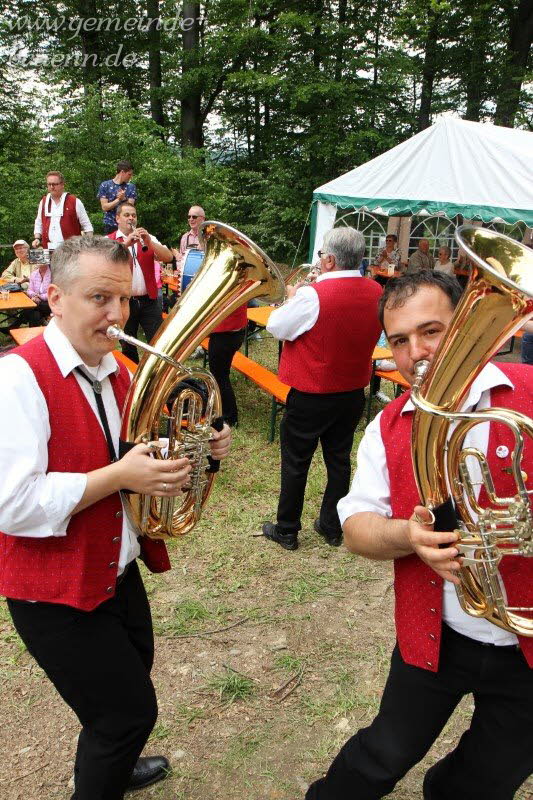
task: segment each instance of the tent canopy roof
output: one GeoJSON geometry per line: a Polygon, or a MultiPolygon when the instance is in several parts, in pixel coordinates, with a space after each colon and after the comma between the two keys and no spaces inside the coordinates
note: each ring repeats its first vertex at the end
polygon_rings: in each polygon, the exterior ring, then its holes
{"type": "Polygon", "coordinates": [[[512,224],[520,220],[533,228],[533,182],[531,178],[531,159],[533,152],[533,133],[481,123],[444,117],[435,124],[383,154],[316,189],[312,199],[344,208],[366,209],[392,215],[428,213],[442,213],[452,218],[459,214],[469,219],[478,218],[487,223],[497,218],[512,224]]]}

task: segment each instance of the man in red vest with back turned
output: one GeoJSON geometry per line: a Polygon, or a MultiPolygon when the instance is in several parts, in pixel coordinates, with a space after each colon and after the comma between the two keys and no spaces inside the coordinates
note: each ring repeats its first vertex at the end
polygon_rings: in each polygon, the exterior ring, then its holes
{"type": "Polygon", "coordinates": [[[338,546],[342,540],[342,532],[336,509],[337,502],[348,490],[350,478],[350,456],[355,429],[364,409],[364,387],[369,383],[372,352],[381,330],[377,315],[378,300],[383,290],[378,284],[361,276],[359,269],[365,248],[364,236],[351,228],[336,228],[325,235],[320,256],[320,277],[310,286],[287,287],[288,302],[271,314],[266,330],[284,343],[279,370],[279,378],[291,387],[280,429],[281,451],[281,486],[276,523],[263,523],[263,535],[290,551],[297,549],[307,476],[313,455],[320,441],[327,470],[327,482],[318,519],[313,526],[329,545],[338,546]]]}
{"type": "Polygon", "coordinates": [[[83,204],[79,198],[69,192],[65,192],[65,181],[62,173],[55,171],[50,171],[46,177],[48,193],[40,201],[34,227],[34,239],[31,245],[35,248],[41,247],[52,250],[58,247],[61,242],[83,233],[93,233],[93,228],[83,204]]]}
{"type": "MultiPolygon", "coordinates": [[[[350,492],[339,502],[338,509],[348,550],[373,560],[394,560],[396,644],[378,714],[369,727],[360,730],[342,747],[325,776],[310,786],[305,800],[376,800],[390,794],[399,780],[426,755],[464,695],[473,694],[473,718],[454,749],[428,769],[423,784],[423,800],[512,800],[519,787],[533,771],[533,638],[512,633],[462,610],[455,590],[461,561],[455,522],[448,519],[433,530],[428,510],[420,505],[411,458],[411,432],[414,408],[409,391],[386,407],[367,427],[357,453],[357,469],[350,492]]],[[[451,321],[462,291],[456,279],[441,272],[424,270],[388,282],[380,303],[380,315],[398,370],[413,385],[417,361],[431,361],[451,321]]],[[[470,386],[460,411],[468,412],[502,406],[533,417],[533,369],[523,364],[488,363],[470,386]]],[[[515,445],[513,433],[507,426],[487,422],[471,428],[463,444],[485,454],[499,497],[514,497],[517,489],[510,469],[515,445]]],[[[499,566],[508,605],[512,607],[533,608],[533,557],[503,557],[499,566]]],[[[533,488],[533,442],[526,440],[521,468],[527,475],[527,488],[533,488]]],[[[480,475],[472,474],[480,507],[490,506],[480,475]]],[[[479,319],[480,327],[491,321],[479,319]]]]}
{"type": "MultiPolygon", "coordinates": [[[[157,702],[150,674],[154,652],[153,632],[149,606],[136,560],[139,556],[153,573],[170,569],[165,543],[138,536],[123,507],[123,490],[159,497],[179,496],[191,469],[188,459],[153,459],[151,444],[138,444],[118,459],[121,415],[131,376],[112,354],[115,342],[105,335],[109,325],[123,326],[128,317],[131,277],[128,253],[123,246],[104,237],[74,237],[60,245],[53,255],[48,301],[54,316],[42,335],[0,358],[0,414],[12,427],[0,439],[0,595],[5,596],[16,629],[28,649],[82,724],[74,768],[74,800],[121,800],[127,788],[141,788],[165,777],[169,766],[163,757],[139,758],[157,717],[157,702]]],[[[230,436],[228,427],[214,436],[211,454],[218,460],[226,454],[230,436]]]]}
{"type": "MultiPolygon", "coordinates": [[[[137,214],[135,206],[126,201],[117,206],[116,217],[118,229],[107,236],[111,239],[121,241],[130,252],[132,275],[132,295],[130,301],[130,315],[124,331],[137,339],[139,326],[143,328],[148,344],[162,323],[162,308],[159,301],[155,273],[155,260],[169,262],[173,259],[171,251],[143,228],[137,226],[137,214]]],[[[125,355],[137,364],[139,359],[136,347],[128,343],[122,342],[122,349],[125,355]]]]}

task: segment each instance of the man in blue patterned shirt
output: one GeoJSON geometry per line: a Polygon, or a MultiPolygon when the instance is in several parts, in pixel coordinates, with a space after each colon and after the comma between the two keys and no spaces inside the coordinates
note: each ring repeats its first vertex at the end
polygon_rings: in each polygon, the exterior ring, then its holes
{"type": "Polygon", "coordinates": [[[104,234],[108,234],[117,230],[118,226],[116,220],[116,209],[118,205],[126,200],[134,206],[137,198],[137,192],[135,184],[131,182],[133,171],[133,167],[131,162],[124,160],[117,163],[115,177],[100,184],[97,195],[104,213],[104,234]]]}

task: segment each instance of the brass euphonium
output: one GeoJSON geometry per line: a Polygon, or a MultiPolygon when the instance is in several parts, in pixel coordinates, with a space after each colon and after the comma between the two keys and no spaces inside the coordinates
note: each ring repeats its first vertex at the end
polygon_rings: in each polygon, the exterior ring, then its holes
{"type": "Polygon", "coordinates": [[[162,498],[132,493],[124,496],[129,517],[141,534],[157,539],[176,537],[189,531],[197,522],[210,491],[214,476],[208,461],[211,426],[221,415],[220,393],[214,377],[206,370],[185,367],[183,363],[201,342],[221,321],[238,307],[254,298],[263,298],[275,302],[283,300],[284,290],[283,280],[277,268],[264,252],[242,233],[220,222],[206,221],[201,227],[205,248],[205,257],[202,265],[183,297],[179,299],[149,345],[128,336],[117,326],[109,326],[108,336],[130,342],[145,351],[134,375],[126,398],[122,419],[121,440],[128,443],[157,442],[161,434],[169,437],[168,450],[164,457],[156,447],[154,457],[178,458],[188,456],[192,462],[191,487],[183,491],[181,497],[162,498]],[[186,380],[172,403],[172,410],[169,415],[170,396],[179,384],[186,380]],[[194,380],[203,386],[207,401],[195,390],[194,380]]]}
{"type": "Polygon", "coordinates": [[[307,263],[303,263],[291,271],[285,279],[285,286],[294,285],[298,283],[303,282],[304,285],[308,285],[314,282],[320,273],[320,266],[307,263]]]}
{"type": "Polygon", "coordinates": [[[485,618],[505,630],[525,636],[533,636],[533,608],[507,606],[499,565],[503,556],[533,557],[533,517],[530,498],[533,489],[527,489],[526,482],[533,479],[521,470],[524,441],[533,438],[533,421],[523,414],[505,408],[494,408],[466,413],[459,412],[472,383],[490,359],[501,347],[533,314],[533,252],[509,237],[481,228],[463,226],[456,231],[456,241],[466,252],[471,264],[471,276],[446,333],[429,367],[427,362],[419,362],[412,397],[415,408],[412,431],[412,453],[414,472],[422,503],[432,511],[450,504],[451,497],[465,530],[458,530],[458,550],[464,555],[459,573],[460,585],[456,586],[459,601],[463,609],[472,616],[485,618]],[[475,426],[486,422],[501,423],[508,426],[514,434],[515,445],[512,455],[512,471],[517,493],[512,497],[499,497],[484,454],[473,448],[463,448],[465,436],[475,426]],[[475,491],[476,480],[469,470],[468,459],[475,459],[482,477],[476,485],[484,485],[492,507],[480,508],[475,491]]]}

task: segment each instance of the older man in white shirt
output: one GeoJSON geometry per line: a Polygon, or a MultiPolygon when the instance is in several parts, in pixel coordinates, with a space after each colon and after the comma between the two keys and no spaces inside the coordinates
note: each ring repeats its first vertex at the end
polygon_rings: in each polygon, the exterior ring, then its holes
{"type": "Polygon", "coordinates": [[[350,477],[350,455],[355,429],[364,407],[364,387],[369,383],[372,352],[380,332],[376,306],[382,290],[375,282],[361,276],[359,269],[365,246],[364,236],[351,228],[336,228],[326,233],[321,254],[320,275],[312,285],[287,288],[288,302],[271,314],[266,330],[284,342],[279,371],[280,380],[291,386],[280,428],[281,458],[281,487],[275,524],[269,521],[263,524],[263,535],[288,550],[297,549],[308,472],[314,452],[320,442],[327,471],[327,481],[318,518],[314,521],[314,529],[329,545],[339,546],[343,538],[336,508],[338,501],[348,489],[350,477]]]}

